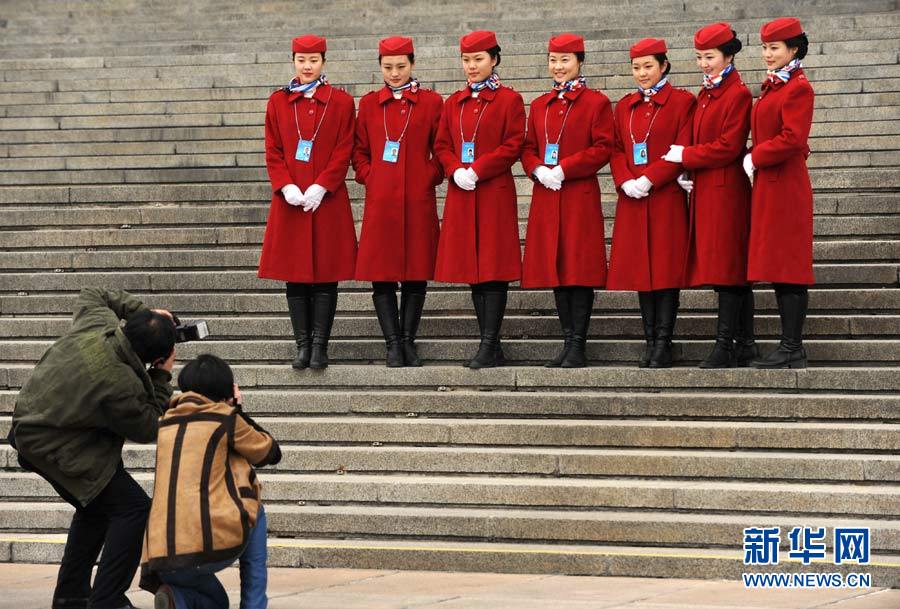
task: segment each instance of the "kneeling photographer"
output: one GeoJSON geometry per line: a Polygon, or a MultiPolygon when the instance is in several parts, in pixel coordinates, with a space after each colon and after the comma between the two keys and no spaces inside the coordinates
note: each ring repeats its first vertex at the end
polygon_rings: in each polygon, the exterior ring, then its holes
{"type": "Polygon", "coordinates": [[[125,594],[138,567],[144,530],[151,503],[146,493],[125,470],[122,461],[123,442],[151,443],[157,439],[159,417],[164,413],[173,391],[170,382],[175,355],[176,325],[169,311],[149,309],[126,291],[85,288],[77,298],[72,328],[48,349],[17,396],[9,442],[18,452],[20,466],[43,476],[63,498],[75,507],[53,598],[53,609],[114,609],[132,606],[125,594]],[[102,555],[92,587],[90,573],[102,549],[102,555]]]}

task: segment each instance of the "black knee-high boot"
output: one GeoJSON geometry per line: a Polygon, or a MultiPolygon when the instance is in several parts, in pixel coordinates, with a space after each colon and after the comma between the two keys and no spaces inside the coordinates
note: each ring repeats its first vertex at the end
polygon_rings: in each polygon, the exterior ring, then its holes
{"type": "Polygon", "coordinates": [[[718,310],[715,346],[706,359],[701,362],[699,368],[706,369],[731,368],[735,365],[734,337],[737,320],[740,314],[744,294],[741,288],[735,288],[730,286],[716,287],[718,298],[718,310]]]}
{"type": "MultiPolygon", "coordinates": [[[[484,292],[484,286],[481,284],[474,284],[470,286],[471,292],[471,297],[477,320],[479,335],[480,340],[484,334],[484,307],[485,303],[484,292]]],[[[463,363],[463,367],[471,367],[472,359],[469,359],[463,363]]]]}
{"type": "Polygon", "coordinates": [[[566,286],[553,288],[556,307],[563,335],[563,345],[562,349],[556,357],[545,364],[545,367],[552,368],[560,367],[570,347],[573,332],[572,305],[572,296],[573,288],[566,286]]]}
{"type": "Polygon", "coordinates": [[[404,361],[406,366],[417,367],[423,366],[415,342],[420,321],[426,297],[426,285],[424,281],[413,284],[404,283],[402,287],[400,311],[401,339],[404,361]]]}
{"type": "Polygon", "coordinates": [[[672,364],[672,341],[679,303],[679,289],[674,289],[656,290],[656,335],[654,348],[648,366],[650,368],[669,368],[672,364]]]}
{"type": "Polygon", "coordinates": [[[776,297],[782,321],[782,335],[780,343],[777,349],[764,358],[753,362],[753,367],[765,369],[790,368],[794,369],[807,367],[807,356],[802,344],[802,333],[808,306],[808,289],[807,285],[787,284],[774,284],[776,297]]]}
{"type": "Polygon", "coordinates": [[[483,299],[483,331],[478,352],[468,365],[472,369],[495,367],[502,364],[499,358],[500,354],[500,333],[507,300],[508,283],[494,282],[484,288],[483,299]]]}
{"type": "Polygon", "coordinates": [[[386,345],[386,366],[392,368],[403,367],[404,363],[403,353],[400,340],[400,321],[396,290],[396,285],[390,283],[384,284],[378,283],[373,293],[373,303],[386,345]]]}
{"type": "Polygon", "coordinates": [[[329,364],[327,350],[336,310],[337,300],[337,283],[330,284],[315,284],[312,289],[312,307],[313,311],[312,322],[312,336],[311,340],[312,346],[309,367],[313,369],[325,369],[329,364]]]}
{"type": "Polygon", "coordinates": [[[648,367],[655,345],[656,327],[656,299],[655,292],[649,291],[638,292],[640,309],[645,342],[645,346],[639,361],[639,367],[644,368],[648,367]]]}
{"type": "Polygon", "coordinates": [[[590,287],[579,286],[573,288],[571,297],[572,307],[572,321],[573,329],[570,348],[567,352],[561,364],[561,368],[580,368],[585,367],[587,362],[586,351],[586,345],[594,298],[594,289],[590,287]]]}
{"type": "Polygon", "coordinates": [[[311,319],[312,312],[310,287],[308,284],[288,283],[286,287],[288,308],[294,338],[297,349],[297,353],[292,363],[292,367],[296,369],[303,369],[308,368],[310,357],[311,319]]]}
{"type": "Polygon", "coordinates": [[[755,311],[755,300],[753,291],[751,286],[747,286],[744,291],[735,331],[735,367],[749,367],[754,360],[762,359],[759,348],[755,341],[754,321],[755,311]]]}

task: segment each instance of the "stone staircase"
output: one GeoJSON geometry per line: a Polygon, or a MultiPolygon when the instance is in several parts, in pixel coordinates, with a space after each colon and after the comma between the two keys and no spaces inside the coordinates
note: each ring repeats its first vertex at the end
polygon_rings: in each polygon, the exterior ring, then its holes
{"type": "MultiPolygon", "coordinates": [[[[0,435],[6,437],[16,393],[47,346],[67,328],[76,291],[89,285],[125,288],[183,317],[208,319],[214,338],[179,349],[182,362],[201,352],[215,352],[234,364],[248,409],[283,442],[285,459],[264,474],[272,566],[334,566],[736,579],[743,570],[742,528],[753,526],[792,526],[871,526],[873,557],[868,567],[782,561],[777,570],[871,572],[878,586],[900,582],[900,171],[900,14],[897,1],[764,0],[756,3],[683,1],[571,2],[564,12],[530,0],[443,4],[342,0],[306,3],[310,16],[284,0],[174,2],[9,0],[0,6],[0,435]],[[548,370],[539,365],[559,348],[558,327],[550,291],[512,291],[503,330],[505,349],[516,366],[474,372],[458,365],[476,349],[476,326],[466,286],[432,285],[419,344],[426,368],[388,370],[367,284],[342,283],[330,368],[323,373],[290,370],[290,329],[281,285],[254,276],[269,202],[261,131],[268,94],[291,77],[288,41],[303,30],[329,36],[328,77],[358,97],[381,84],[375,59],[377,39],[397,32],[415,35],[419,79],[445,95],[461,86],[456,39],[469,28],[497,28],[503,50],[502,77],[529,101],[546,89],[545,44],[550,33],[569,30],[586,34],[589,83],[616,100],[632,88],[626,48],[639,36],[665,36],[670,42],[674,84],[696,90],[691,34],[703,23],[728,19],[747,44],[738,65],[755,94],[762,76],[757,34],[762,21],[785,14],[799,15],[812,40],[806,70],[818,94],[810,164],[815,192],[815,287],[811,290],[807,348],[814,366],[804,371],[697,370],[714,329],[714,293],[686,290],[676,331],[679,366],[670,370],[638,370],[641,330],[634,293],[598,292],[589,345],[590,369],[548,370]]],[[[18,470],[12,449],[0,442],[0,562],[58,562],[71,512],[40,479],[18,470]]],[[[779,323],[771,290],[759,289],[757,329],[765,349],[775,344],[779,323]]],[[[150,489],[154,447],[128,445],[124,461],[150,489]]],[[[600,175],[609,236],[616,204],[607,168],[600,175]]],[[[531,184],[515,166],[523,231],[531,184]]],[[[362,217],[362,189],[348,179],[357,221],[362,217]]]]}

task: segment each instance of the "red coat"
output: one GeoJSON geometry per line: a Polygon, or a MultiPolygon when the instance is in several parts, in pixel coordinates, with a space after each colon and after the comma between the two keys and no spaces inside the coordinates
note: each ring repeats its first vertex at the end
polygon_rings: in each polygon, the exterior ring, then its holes
{"type": "Polygon", "coordinates": [[[684,149],[683,166],[690,171],[694,184],[694,189],[690,198],[690,230],[685,275],[686,286],[719,285],[746,285],[747,248],[750,228],[750,183],[742,167],[750,125],[752,95],[736,70],[724,79],[720,87],[710,90],[700,89],[693,119],[693,145],[684,149]]]}
{"type": "Polygon", "coordinates": [[[345,181],[353,146],[355,114],[353,98],[344,91],[328,85],[320,85],[311,98],[281,90],[272,94],[268,102],[265,127],[266,162],[273,193],[259,267],[259,277],[289,282],[308,283],[322,283],[353,279],[356,251],[356,237],[351,207],[345,181]],[[319,208],[313,212],[304,212],[302,208],[289,205],[280,191],[282,187],[292,183],[305,192],[310,185],[317,183],[328,191],[319,208]],[[321,120],[321,128],[316,138],[309,163],[294,159],[298,142],[297,124],[305,140],[312,137],[321,120]]]}
{"type": "Polygon", "coordinates": [[[619,189],[625,181],[646,175],[653,184],[649,196],[639,199],[632,199],[619,190],[606,289],[645,291],[684,287],[684,264],[687,252],[688,224],[687,196],[675,180],[683,170],[682,165],[661,160],[672,144],[688,146],[691,142],[692,119],[695,103],[693,95],[686,91],[667,85],[646,103],[640,93],[634,92],[623,97],[615,108],[616,128],[615,146],[610,165],[614,182],[619,189]],[[634,165],[629,120],[632,109],[634,113],[632,126],[635,142],[644,141],[653,116],[657,113],[648,140],[648,165],[634,165]]]}
{"type": "Polygon", "coordinates": [[[798,69],[788,82],[764,91],[753,107],[751,120],[753,144],[752,155],[754,165],[757,169],[752,192],[752,211],[747,280],[812,285],[814,281],[812,262],[813,204],[812,189],[806,162],[809,152],[808,139],[813,117],[814,92],[803,71],[798,69]]]}
{"type": "Polygon", "coordinates": [[[518,224],[516,189],[511,168],[521,155],[526,125],[524,103],[520,94],[505,86],[494,91],[483,89],[477,98],[471,98],[468,88],[456,92],[445,101],[435,147],[435,152],[449,180],[435,270],[435,279],[442,282],[475,284],[490,281],[516,281],[521,276],[521,254],[518,224]],[[470,165],[461,163],[460,108],[465,136],[471,141],[479,115],[486,115],[478,128],[475,149],[475,162],[470,165]],[[465,191],[456,186],[452,176],[456,169],[471,166],[479,177],[475,191],[465,191]]]}
{"type": "Polygon", "coordinates": [[[561,191],[551,191],[536,181],[533,187],[526,239],[521,287],[532,288],[572,285],[603,287],[606,280],[606,258],[603,214],[597,172],[608,163],[612,153],[614,134],[614,124],[610,100],[602,93],[585,87],[566,93],[561,100],[555,91],[541,96],[532,102],[528,122],[528,129],[521,163],[529,177],[537,167],[544,165],[544,154],[548,135],[551,143],[559,142],[559,160],[565,177],[561,191]]]}
{"type": "Polygon", "coordinates": [[[443,169],[432,155],[432,148],[439,124],[443,102],[440,94],[421,88],[415,94],[405,90],[400,100],[395,99],[387,86],[360,99],[353,159],[356,181],[366,186],[365,207],[355,274],[357,281],[427,281],[433,277],[439,232],[435,187],[443,181],[443,169]],[[383,161],[386,138],[385,121],[391,141],[396,141],[407,128],[400,144],[398,163],[383,161]]]}

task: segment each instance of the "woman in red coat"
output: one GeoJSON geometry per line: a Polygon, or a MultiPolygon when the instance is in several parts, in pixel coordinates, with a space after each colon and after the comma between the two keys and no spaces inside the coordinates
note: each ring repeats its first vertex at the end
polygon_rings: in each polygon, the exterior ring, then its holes
{"type": "Polygon", "coordinates": [[[267,169],[273,193],[259,267],[259,277],[287,282],[288,307],[298,352],[292,367],[322,369],[328,366],[327,348],[337,303],[337,281],[353,279],[357,244],[350,202],[345,182],[353,146],[355,116],[353,97],[329,85],[322,71],[325,59],[326,40],[315,36],[304,36],[293,40],[293,59],[296,75],[289,85],[273,93],[268,102],[265,127],[267,169]]]}
{"type": "Polygon", "coordinates": [[[753,339],[753,294],[746,280],[747,246],[750,224],[750,183],[741,167],[750,125],[752,95],[735,68],[734,59],[742,44],[728,23],[721,22],[706,26],[695,33],[694,42],[697,63],[703,74],[703,81],[693,119],[693,145],[686,147],[673,145],[663,159],[680,164],[691,173],[690,231],[684,281],[688,287],[713,286],[718,295],[718,315],[715,347],[699,368],[724,368],[747,365],[759,355],[753,339]]]}
{"type": "Polygon", "coordinates": [[[797,18],[781,18],[765,24],[761,30],[762,52],[768,72],[760,96],[753,107],[751,121],[753,147],[744,159],[744,169],[753,181],[751,227],[748,260],[748,280],[752,282],[770,282],[774,285],[782,326],[780,346],[768,356],[753,363],[756,368],[805,368],[808,358],[802,344],[802,332],[808,305],[808,286],[814,283],[812,262],[813,208],[812,188],[806,163],[809,154],[808,137],[812,124],[814,92],[804,73],[800,62],[807,54],[808,40],[797,18]]]}
{"type": "Polygon", "coordinates": [[[520,279],[521,263],[516,192],[511,167],[520,157],[525,135],[525,110],[521,95],[501,83],[495,69],[500,62],[500,49],[493,31],[476,31],[462,37],[460,42],[463,68],[467,78],[466,87],[450,96],[444,106],[435,146],[436,154],[450,180],[446,201],[436,263],[435,280],[450,283],[467,283],[471,285],[472,299],[480,327],[481,341],[477,354],[466,366],[476,369],[501,365],[504,361],[499,336],[506,305],[509,282],[520,279]]]}
{"type": "Polygon", "coordinates": [[[356,267],[356,280],[373,281],[373,299],[376,312],[386,342],[388,367],[422,366],[414,343],[425,300],[427,281],[433,278],[439,231],[435,189],[443,180],[443,169],[431,154],[444,102],[436,92],[421,88],[412,75],[414,64],[414,48],[411,38],[393,37],[379,43],[379,61],[386,86],[364,96],[359,103],[353,159],[356,181],[366,186],[366,201],[356,267]],[[400,306],[397,301],[397,282],[402,282],[400,306]]]}
{"type": "Polygon", "coordinates": [[[638,290],[646,344],[639,367],[663,368],[671,366],[671,344],[678,306],[680,289],[684,284],[684,263],[687,251],[689,221],[686,196],[676,180],[683,171],[682,165],[661,159],[672,144],[687,146],[691,143],[692,117],[695,101],[691,94],[667,83],[667,75],[670,70],[665,40],[644,38],[631,48],[632,69],[639,91],[624,96],[615,108],[616,130],[615,145],[610,165],[614,182],[619,190],[607,285],[608,290],[638,290]]]}
{"type": "Polygon", "coordinates": [[[604,286],[606,279],[606,259],[603,215],[597,173],[611,158],[614,135],[613,114],[609,100],[603,93],[588,88],[581,71],[585,56],[583,37],[571,34],[563,34],[550,39],[548,51],[549,71],[554,84],[551,91],[535,99],[531,104],[522,162],[525,172],[535,180],[529,215],[523,266],[522,288],[553,288],[557,310],[564,336],[563,348],[557,357],[547,363],[547,367],[575,368],[586,366],[585,346],[594,296],[594,288],[604,286]]]}

